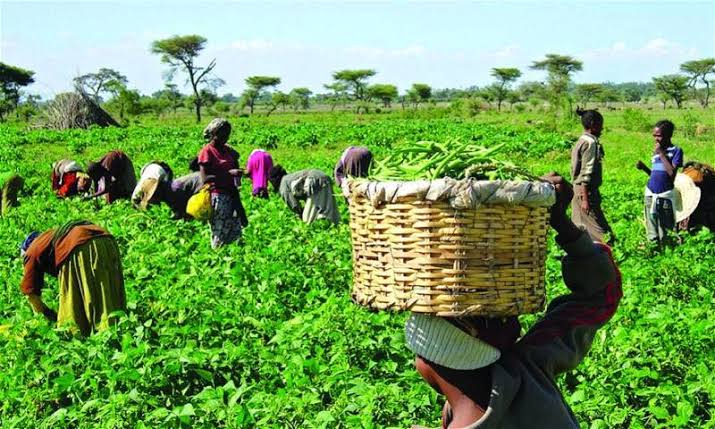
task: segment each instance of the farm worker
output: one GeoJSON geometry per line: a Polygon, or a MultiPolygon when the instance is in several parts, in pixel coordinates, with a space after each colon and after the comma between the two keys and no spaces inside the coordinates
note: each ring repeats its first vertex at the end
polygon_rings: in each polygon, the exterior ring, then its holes
{"type": "Polygon", "coordinates": [[[599,140],[603,127],[603,117],[597,110],[583,110],[578,108],[577,113],[581,118],[584,132],[572,149],[571,158],[571,175],[573,183],[574,197],[572,204],[572,221],[578,226],[584,228],[595,241],[604,242],[604,234],[609,233],[610,237],[609,244],[612,244],[615,238],[612,230],[601,208],[602,199],[599,189],[602,183],[602,162],[604,155],[604,150],[599,140]]]}
{"type": "Polygon", "coordinates": [[[170,182],[162,182],[159,186],[158,192],[157,192],[159,200],[167,203],[173,212],[173,219],[184,219],[191,218],[187,216],[186,210],[189,199],[201,189],[204,183],[199,172],[195,172],[178,178],[170,182]]]}
{"type": "Polygon", "coordinates": [[[63,159],[52,164],[52,189],[59,198],[64,198],[88,192],[91,184],[91,179],[83,170],[80,164],[75,161],[67,159],[63,159]]]}
{"type": "Polygon", "coordinates": [[[145,209],[151,202],[157,202],[155,196],[156,190],[161,182],[170,182],[174,175],[169,165],[161,161],[153,161],[141,167],[140,178],[132,194],[131,200],[134,205],[141,209],[145,209]]]}
{"type": "Polygon", "coordinates": [[[683,149],[674,145],[671,140],[675,129],[674,124],[668,120],[660,120],[655,126],[653,133],[655,144],[651,161],[652,165],[650,169],[640,160],[636,164],[637,168],[650,176],[645,189],[644,209],[647,237],[651,243],[662,244],[666,239],[668,230],[672,230],[676,227],[674,208],[675,199],[674,182],[678,168],[682,166],[684,159],[683,149]]]}
{"type": "Polygon", "coordinates": [[[0,186],[1,192],[0,211],[0,215],[6,214],[10,208],[18,205],[17,197],[19,192],[23,187],[25,181],[19,175],[12,173],[0,173],[0,186]]]}
{"type": "Polygon", "coordinates": [[[129,157],[122,151],[115,150],[110,152],[97,162],[89,162],[87,172],[95,184],[95,193],[88,198],[95,198],[104,195],[108,204],[118,199],[125,198],[130,198],[136,185],[136,179],[133,164],[129,157]]]}
{"type": "Polygon", "coordinates": [[[588,352],[595,334],[615,313],[622,295],[620,274],[606,245],[593,241],[586,232],[578,228],[565,213],[573,196],[570,183],[553,173],[544,178],[556,186],[557,200],[551,211],[550,223],[557,233],[556,241],[567,255],[562,262],[562,276],[571,293],[555,298],[550,304],[543,318],[519,340],[520,325],[517,317],[497,318],[445,318],[415,313],[406,321],[405,332],[407,345],[416,355],[416,368],[425,381],[447,398],[442,414],[442,428],[493,428],[512,429],[535,428],[575,428],[579,426],[556,384],[556,376],[576,367],[588,352]]]}
{"type": "Polygon", "coordinates": [[[56,321],[59,327],[67,325],[86,336],[95,331],[105,329],[115,321],[111,313],[126,309],[126,302],[120,254],[114,237],[104,229],[85,221],[71,221],[58,228],[41,233],[33,232],[25,239],[20,248],[24,261],[24,275],[21,285],[21,290],[27,297],[34,311],[42,314],[51,321],[56,321]],[[44,304],[41,297],[45,273],[57,277],[59,284],[59,306],[57,314],[44,304]]]}
{"type": "Polygon", "coordinates": [[[704,163],[691,161],[685,164],[682,174],[677,174],[675,182],[675,186],[680,192],[682,214],[676,212],[676,221],[680,220],[679,226],[686,230],[693,230],[703,226],[715,231],[715,169],[711,166],[704,163]],[[694,201],[696,192],[691,186],[681,186],[680,182],[687,183],[686,177],[690,181],[699,189],[700,193],[696,202],[694,201]],[[694,210],[688,215],[688,210],[692,205],[687,202],[691,201],[695,202],[694,210]],[[677,219],[682,216],[684,219],[677,219]]]}
{"type": "Polygon", "coordinates": [[[270,171],[273,166],[273,161],[271,155],[267,152],[261,149],[254,149],[248,157],[245,173],[252,180],[252,195],[255,197],[268,198],[268,176],[270,171]]]}
{"type": "Polygon", "coordinates": [[[226,144],[231,132],[231,125],[225,118],[215,118],[208,124],[203,133],[204,137],[208,142],[197,155],[202,183],[211,183],[211,200],[212,214],[210,220],[212,235],[212,247],[216,248],[222,245],[237,241],[241,236],[241,228],[247,226],[247,219],[241,202],[238,188],[242,171],[239,167],[239,153],[226,144]]]}
{"type": "Polygon", "coordinates": [[[278,165],[271,169],[269,180],[274,187],[294,213],[302,217],[303,222],[310,223],[317,219],[326,219],[337,225],[340,221],[340,216],[337,210],[336,204],[331,185],[331,179],[321,171],[313,169],[304,170],[288,174],[282,166],[278,165]],[[301,208],[300,200],[306,200],[305,207],[301,208]]]}
{"type": "Polygon", "coordinates": [[[336,183],[339,187],[342,186],[343,180],[349,177],[367,177],[368,173],[373,157],[371,151],[366,147],[349,146],[343,153],[335,168],[334,173],[336,183]]]}

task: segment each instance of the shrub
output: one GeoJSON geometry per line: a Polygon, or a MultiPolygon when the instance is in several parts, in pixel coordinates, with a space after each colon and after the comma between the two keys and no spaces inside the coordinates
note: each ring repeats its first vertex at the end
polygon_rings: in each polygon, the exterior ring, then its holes
{"type": "Polygon", "coordinates": [[[635,109],[628,107],[623,112],[624,128],[630,131],[635,131],[646,132],[650,130],[653,124],[641,110],[635,109]]]}

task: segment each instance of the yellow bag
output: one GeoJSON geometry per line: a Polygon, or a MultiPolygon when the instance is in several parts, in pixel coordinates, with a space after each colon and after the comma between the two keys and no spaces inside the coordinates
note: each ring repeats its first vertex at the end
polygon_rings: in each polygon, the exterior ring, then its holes
{"type": "Polygon", "coordinates": [[[210,185],[206,184],[195,194],[188,200],[186,211],[189,215],[196,219],[204,221],[209,220],[212,214],[211,200],[210,185]]]}

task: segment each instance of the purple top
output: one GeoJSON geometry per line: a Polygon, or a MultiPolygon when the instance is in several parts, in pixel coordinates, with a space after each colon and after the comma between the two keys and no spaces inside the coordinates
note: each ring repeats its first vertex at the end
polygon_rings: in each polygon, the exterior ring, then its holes
{"type": "MultiPolygon", "coordinates": [[[[651,174],[647,185],[651,192],[658,194],[670,190],[674,189],[674,177],[668,176],[663,163],[659,155],[654,153],[652,159],[651,174]]],[[[676,146],[672,145],[665,150],[666,156],[670,161],[675,170],[681,166],[682,166],[684,157],[682,149],[676,146]]]]}
{"type": "Polygon", "coordinates": [[[273,161],[271,155],[267,152],[260,149],[256,149],[249,155],[246,166],[246,175],[252,180],[253,188],[253,196],[263,191],[267,190],[268,176],[270,171],[273,166],[273,161]]]}

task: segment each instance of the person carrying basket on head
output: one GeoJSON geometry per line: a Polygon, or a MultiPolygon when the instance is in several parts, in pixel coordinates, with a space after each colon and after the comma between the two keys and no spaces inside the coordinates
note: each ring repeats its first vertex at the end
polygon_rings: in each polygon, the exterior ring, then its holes
{"type": "Polygon", "coordinates": [[[445,318],[415,313],[406,321],[405,332],[407,345],[416,355],[416,369],[425,381],[447,399],[442,414],[442,428],[489,428],[512,429],[535,428],[579,428],[578,423],[555,382],[557,375],[575,369],[589,351],[595,334],[615,313],[622,295],[620,274],[607,245],[595,242],[569,219],[565,211],[573,197],[571,186],[561,177],[552,174],[544,178],[556,186],[557,200],[551,211],[550,223],[557,233],[556,241],[567,253],[562,262],[563,278],[571,293],[552,299],[542,319],[520,338],[520,325],[516,315],[502,319],[481,317],[445,318]]]}

